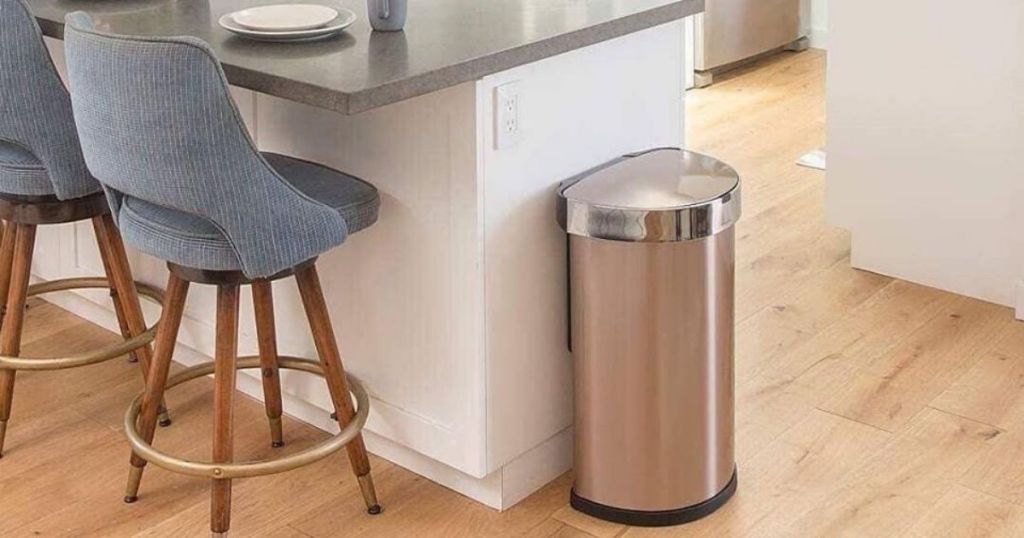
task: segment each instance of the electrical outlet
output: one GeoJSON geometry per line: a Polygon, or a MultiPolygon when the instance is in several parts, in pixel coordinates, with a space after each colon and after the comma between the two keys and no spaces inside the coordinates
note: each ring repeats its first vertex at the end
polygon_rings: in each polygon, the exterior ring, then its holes
{"type": "Polygon", "coordinates": [[[518,143],[522,135],[521,112],[521,101],[519,81],[504,84],[495,88],[495,114],[494,118],[495,130],[495,148],[500,150],[514,146],[518,143]]]}

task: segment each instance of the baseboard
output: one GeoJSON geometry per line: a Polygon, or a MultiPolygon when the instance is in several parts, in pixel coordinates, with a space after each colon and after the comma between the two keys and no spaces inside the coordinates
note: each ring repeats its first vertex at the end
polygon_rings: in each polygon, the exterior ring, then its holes
{"type": "MultiPolygon", "coordinates": [[[[572,468],[572,428],[567,428],[496,471],[482,478],[477,478],[437,461],[386,438],[369,431],[364,431],[364,438],[369,452],[471,499],[499,511],[509,509],[572,468]]],[[[334,433],[339,429],[327,412],[296,398],[285,395],[284,400],[285,414],[328,432],[334,433]]],[[[258,379],[250,378],[244,384],[240,375],[238,389],[258,399],[263,387],[258,379]]]]}
{"type": "Polygon", "coordinates": [[[1017,282],[1014,299],[1014,305],[1015,319],[1020,320],[1024,320],[1024,280],[1022,280],[1017,282]]]}
{"type": "Polygon", "coordinates": [[[824,28],[816,28],[812,27],[808,34],[811,48],[827,50],[828,46],[828,30],[824,28]]]}
{"type": "MultiPolygon", "coordinates": [[[[367,430],[364,435],[368,450],[376,455],[492,508],[499,510],[508,509],[570,469],[572,465],[572,428],[567,428],[483,478],[475,477],[367,430]]],[[[45,300],[115,333],[120,330],[112,309],[75,292],[56,292],[45,296],[45,300]]],[[[287,415],[329,433],[337,433],[338,427],[327,409],[286,392],[282,396],[284,410],[287,415]]],[[[263,400],[261,378],[250,372],[241,372],[237,379],[237,390],[259,401],[263,400]]],[[[179,343],[175,350],[174,361],[187,366],[209,361],[210,357],[190,347],[179,343]]],[[[33,277],[33,283],[42,280],[33,277]]]]}
{"type": "MultiPolygon", "coordinates": [[[[965,286],[962,282],[954,286],[947,281],[927,276],[923,277],[915,272],[906,272],[900,267],[894,267],[891,262],[883,264],[870,256],[873,252],[865,254],[864,249],[857,244],[861,240],[859,234],[851,229],[851,245],[850,266],[856,269],[866,271],[959,295],[1002,306],[1015,309],[1016,319],[1024,319],[1024,281],[1018,281],[1016,285],[1011,281],[1000,285],[1001,290],[995,291],[975,286],[965,286]]],[[[888,261],[883,254],[880,260],[888,261]]]]}
{"type": "Polygon", "coordinates": [[[568,427],[519,457],[505,465],[502,469],[502,505],[499,509],[510,508],[552,481],[571,469],[573,464],[573,452],[574,434],[573,427],[568,427]]]}

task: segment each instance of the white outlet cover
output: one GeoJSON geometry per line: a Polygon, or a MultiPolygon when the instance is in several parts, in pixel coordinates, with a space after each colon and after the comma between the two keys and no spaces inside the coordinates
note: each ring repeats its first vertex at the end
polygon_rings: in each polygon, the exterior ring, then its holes
{"type": "Polygon", "coordinates": [[[522,118],[520,86],[518,81],[513,81],[496,87],[494,97],[494,131],[495,149],[505,149],[515,146],[520,140],[522,136],[522,118]]]}

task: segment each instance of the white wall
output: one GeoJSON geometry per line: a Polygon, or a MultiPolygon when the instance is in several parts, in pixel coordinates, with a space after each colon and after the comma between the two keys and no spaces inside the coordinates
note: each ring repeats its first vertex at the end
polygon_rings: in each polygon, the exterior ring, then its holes
{"type": "Polygon", "coordinates": [[[828,146],[827,211],[833,222],[853,231],[852,261],[855,266],[1006,305],[1012,305],[1024,271],[1024,98],[1024,4],[1017,0],[988,0],[982,9],[954,9],[929,0],[859,0],[832,4],[828,83],[828,146]]]}

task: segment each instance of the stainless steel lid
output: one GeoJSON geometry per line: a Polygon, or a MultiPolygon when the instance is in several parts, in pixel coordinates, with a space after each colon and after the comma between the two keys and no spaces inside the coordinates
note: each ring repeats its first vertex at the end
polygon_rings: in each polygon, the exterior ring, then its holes
{"type": "Polygon", "coordinates": [[[611,240],[637,242],[664,242],[694,240],[714,235],[734,224],[740,217],[740,181],[736,171],[724,163],[708,156],[674,148],[666,148],[625,156],[564,182],[559,189],[560,200],[558,216],[561,225],[569,234],[611,240]]]}

